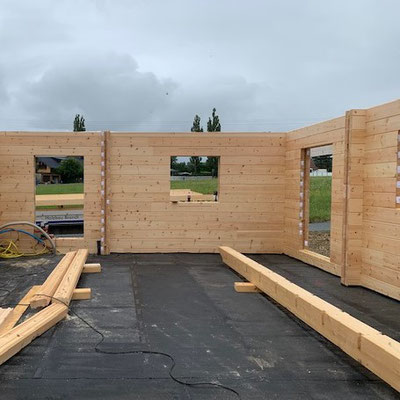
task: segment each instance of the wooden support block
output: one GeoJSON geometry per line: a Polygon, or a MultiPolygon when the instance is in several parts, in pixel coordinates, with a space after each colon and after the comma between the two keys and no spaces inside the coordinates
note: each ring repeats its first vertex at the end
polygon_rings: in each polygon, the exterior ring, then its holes
{"type": "Polygon", "coordinates": [[[19,302],[19,304],[12,309],[11,316],[7,319],[6,323],[2,325],[0,323],[0,336],[4,334],[13,328],[17,323],[23,314],[29,306],[31,300],[34,295],[40,290],[41,286],[37,285],[32,287],[28,292],[19,302]]]}
{"type": "Polygon", "coordinates": [[[94,263],[90,264],[85,264],[82,272],[85,273],[97,273],[101,272],[101,264],[97,263],[94,263]]]}
{"type": "Polygon", "coordinates": [[[61,304],[52,304],[34,315],[28,319],[1,336],[0,337],[0,365],[2,364],[43,333],[49,329],[66,316],[69,308],[61,304]]]}
{"type": "Polygon", "coordinates": [[[257,293],[261,292],[255,285],[249,282],[235,282],[234,284],[234,288],[236,292],[247,293],[257,293]]]}
{"type": "Polygon", "coordinates": [[[87,300],[91,298],[91,289],[89,288],[75,288],[74,292],[73,290],[72,300],[87,300]]]}
{"type": "Polygon", "coordinates": [[[53,270],[44,283],[41,287],[40,293],[39,293],[32,298],[30,302],[31,308],[35,309],[40,307],[44,307],[48,305],[51,301],[51,299],[68,269],[68,268],[77,253],[74,251],[67,253],[53,270]]]}
{"type": "Polygon", "coordinates": [[[375,329],[344,312],[340,309],[314,295],[240,253],[228,247],[219,247],[220,253],[224,262],[264,292],[341,349],[381,378],[394,388],[400,392],[400,343],[382,334],[375,329]]]}
{"type": "Polygon", "coordinates": [[[78,250],[65,275],[57,289],[52,299],[53,304],[61,303],[68,306],[72,298],[73,294],[82,272],[85,263],[88,256],[88,251],[89,250],[85,249],[78,250]]]}

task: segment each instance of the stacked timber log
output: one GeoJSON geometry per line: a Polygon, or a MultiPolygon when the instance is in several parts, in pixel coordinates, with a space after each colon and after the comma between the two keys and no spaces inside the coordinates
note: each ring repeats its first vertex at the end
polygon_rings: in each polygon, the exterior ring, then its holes
{"type": "MultiPolygon", "coordinates": [[[[76,287],[82,273],[85,272],[85,263],[88,256],[88,249],[80,249],[80,250],[67,253],[50,274],[42,286],[33,286],[14,309],[0,309],[0,365],[6,361],[26,346],[33,340],[52,327],[66,316],[68,312],[68,308],[71,300],[76,300],[89,299],[91,294],[90,289],[86,288],[77,289],[76,287]],[[15,326],[22,315],[29,305],[33,309],[44,307],[43,309],[21,323],[15,326]]],[[[100,264],[87,264],[87,273],[100,272],[101,268],[100,264]]]]}

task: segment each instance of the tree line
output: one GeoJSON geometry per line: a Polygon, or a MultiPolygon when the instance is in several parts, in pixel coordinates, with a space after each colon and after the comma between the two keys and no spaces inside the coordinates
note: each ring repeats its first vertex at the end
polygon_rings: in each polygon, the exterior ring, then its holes
{"type": "MultiPolygon", "coordinates": [[[[196,175],[207,175],[218,176],[218,157],[207,157],[204,159],[198,156],[191,156],[188,162],[178,162],[177,157],[171,157],[171,169],[175,170],[181,173],[186,172],[196,175]]],[[[216,108],[213,108],[212,113],[207,122],[207,132],[221,132],[221,125],[219,117],[216,113],[216,108]]],[[[86,131],[84,116],[76,113],[73,124],[73,131],[86,131]]],[[[203,128],[201,125],[201,120],[200,116],[196,114],[194,117],[193,123],[191,128],[191,132],[203,132],[203,128]]],[[[77,165],[75,165],[75,174],[77,165]]]]}

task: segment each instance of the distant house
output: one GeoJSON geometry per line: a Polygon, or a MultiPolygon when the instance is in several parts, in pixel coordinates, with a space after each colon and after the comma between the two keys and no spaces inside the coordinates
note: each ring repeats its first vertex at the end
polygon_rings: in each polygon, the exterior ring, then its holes
{"type": "Polygon", "coordinates": [[[56,170],[59,166],[61,162],[65,157],[36,157],[36,183],[61,183],[61,177],[56,170]]]}

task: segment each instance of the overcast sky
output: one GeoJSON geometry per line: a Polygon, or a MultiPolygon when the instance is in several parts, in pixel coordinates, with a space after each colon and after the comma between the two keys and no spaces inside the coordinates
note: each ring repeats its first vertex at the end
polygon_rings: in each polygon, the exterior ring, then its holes
{"type": "Polygon", "coordinates": [[[78,113],[85,115],[87,130],[189,131],[195,114],[201,115],[204,127],[213,107],[217,108],[224,131],[265,131],[288,130],[343,114],[346,109],[367,107],[400,98],[400,0],[336,0],[330,1],[282,0],[70,0],[0,0],[0,130],[72,129],[73,116],[78,113]]]}

